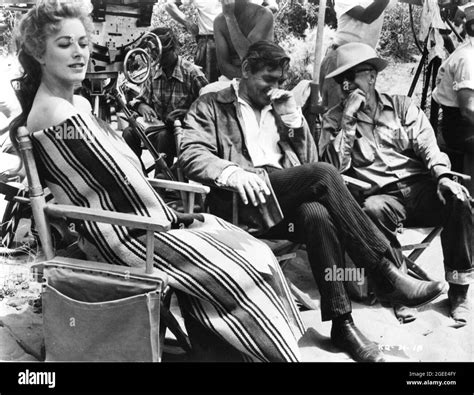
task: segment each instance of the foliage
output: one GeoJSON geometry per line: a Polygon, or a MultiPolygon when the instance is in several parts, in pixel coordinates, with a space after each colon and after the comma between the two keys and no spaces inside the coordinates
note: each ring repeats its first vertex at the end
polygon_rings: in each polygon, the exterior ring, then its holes
{"type": "MultiPolygon", "coordinates": [[[[384,23],[379,42],[379,51],[382,56],[393,58],[400,61],[414,61],[414,55],[419,55],[419,52],[415,45],[414,36],[411,28],[409,10],[407,4],[397,3],[394,7],[386,12],[384,23]]],[[[415,32],[418,34],[418,28],[421,17],[421,7],[412,7],[415,32]]]]}
{"type": "Polygon", "coordinates": [[[306,29],[316,26],[318,18],[318,6],[312,4],[308,4],[304,6],[296,2],[292,4],[287,2],[279,11],[275,20],[275,38],[277,42],[279,42],[290,34],[302,38],[305,34],[306,29]]]}
{"type": "MultiPolygon", "coordinates": [[[[282,47],[291,58],[290,67],[286,84],[286,88],[290,89],[294,87],[297,83],[303,79],[312,79],[312,76],[314,64],[314,57],[317,27],[312,28],[308,28],[302,37],[298,37],[291,33],[284,39],[279,42],[282,47]]],[[[324,54],[335,32],[335,30],[325,25],[324,32],[322,54],[324,54]]]]}
{"type": "Polygon", "coordinates": [[[14,12],[10,11],[6,9],[0,9],[0,24],[2,27],[0,34],[0,54],[5,56],[14,53],[14,48],[13,37],[14,25],[17,17],[14,12]]]}

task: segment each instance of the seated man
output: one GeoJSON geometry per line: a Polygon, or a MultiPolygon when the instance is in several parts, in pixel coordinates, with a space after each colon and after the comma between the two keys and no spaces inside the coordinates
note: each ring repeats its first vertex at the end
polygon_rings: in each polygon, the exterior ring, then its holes
{"type": "Polygon", "coordinates": [[[450,285],[448,293],[451,316],[461,324],[466,324],[469,316],[468,294],[468,284],[474,282],[470,243],[472,230],[471,208],[467,189],[451,179],[449,159],[438,147],[433,129],[424,113],[406,96],[379,93],[375,88],[378,72],[386,66],[386,61],[380,58],[370,46],[362,43],[350,43],[337,48],[337,69],[326,77],[334,77],[340,84],[346,99],[325,114],[320,144],[320,151],[324,159],[331,163],[341,172],[351,170],[350,174],[373,185],[363,202],[363,209],[395,247],[399,246],[396,236],[397,225],[407,222],[429,226],[444,226],[441,236],[446,278],[450,285]]]}
{"type": "MultiPolygon", "coordinates": [[[[344,248],[356,264],[387,280],[389,289],[384,297],[412,306],[425,303],[440,295],[443,287],[441,283],[414,280],[393,266],[394,252],[387,240],[377,229],[350,194],[337,170],[329,164],[317,163],[316,148],[308,127],[290,92],[277,89],[285,79],[290,59],[281,47],[269,41],[261,41],[251,45],[242,65],[242,79],[233,81],[229,88],[203,95],[194,102],[184,121],[184,132],[179,161],[188,177],[211,186],[225,186],[238,190],[242,203],[240,220],[252,228],[262,224],[258,206],[264,204],[270,193],[268,186],[255,172],[265,169],[285,217],[283,221],[267,230],[261,230],[261,235],[271,238],[287,239],[306,244],[310,264],[321,295],[322,320],[332,320],[331,340],[358,361],[383,361],[383,356],[378,347],[361,333],[351,318],[351,303],[342,281],[325,278],[325,271],[344,267],[344,248]]],[[[227,191],[212,189],[209,200],[211,212],[228,219],[232,195],[227,191]]]]}
{"type": "MultiPolygon", "coordinates": [[[[161,60],[156,69],[151,71],[149,78],[143,85],[139,96],[131,103],[133,108],[148,122],[159,120],[168,123],[165,131],[152,136],[152,142],[159,152],[166,153],[166,164],[170,167],[176,154],[176,149],[172,127],[173,121],[166,119],[181,110],[183,114],[188,110],[192,102],[198,97],[200,89],[209,83],[200,68],[178,55],[176,49],[177,41],[171,29],[165,28],[158,28],[151,31],[160,38],[162,46],[162,53],[161,60]]],[[[141,157],[141,143],[139,137],[130,130],[125,129],[123,136],[127,143],[137,155],[141,157]]]]}
{"type": "Polygon", "coordinates": [[[222,0],[222,13],[215,18],[214,23],[214,31],[216,46],[218,66],[221,74],[228,79],[237,78],[241,76],[241,62],[251,44],[260,40],[269,40],[273,41],[273,16],[271,11],[265,7],[250,2],[250,0],[222,0]]]}

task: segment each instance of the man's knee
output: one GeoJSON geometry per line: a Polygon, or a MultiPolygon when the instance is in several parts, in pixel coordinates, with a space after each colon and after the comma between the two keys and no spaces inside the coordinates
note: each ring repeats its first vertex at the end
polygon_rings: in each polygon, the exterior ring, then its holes
{"type": "Polygon", "coordinates": [[[313,177],[318,181],[323,181],[327,183],[332,182],[343,182],[342,177],[336,168],[332,165],[328,163],[322,162],[315,162],[317,163],[312,163],[301,166],[307,174],[309,178],[313,177]]]}
{"type": "Polygon", "coordinates": [[[332,224],[332,219],[329,212],[325,207],[318,203],[314,202],[310,203],[305,203],[301,205],[298,209],[299,222],[303,225],[303,229],[305,233],[313,232],[315,228],[316,229],[325,229],[332,224]]]}

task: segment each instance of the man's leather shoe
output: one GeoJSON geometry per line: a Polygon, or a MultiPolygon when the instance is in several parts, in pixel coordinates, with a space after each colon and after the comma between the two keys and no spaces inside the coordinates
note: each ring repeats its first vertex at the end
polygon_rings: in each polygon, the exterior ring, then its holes
{"type": "Polygon", "coordinates": [[[459,327],[467,324],[471,316],[471,309],[470,302],[468,299],[468,293],[469,285],[464,285],[454,284],[450,283],[448,293],[448,298],[450,309],[450,316],[455,320],[459,327]]]}
{"type": "Polygon", "coordinates": [[[393,305],[400,304],[409,307],[417,307],[425,304],[437,298],[444,291],[444,283],[437,281],[428,281],[418,280],[410,276],[397,268],[387,260],[383,259],[378,269],[376,274],[381,276],[391,284],[391,292],[377,293],[376,289],[374,290],[378,300],[382,303],[389,302],[393,305]]]}
{"type": "Polygon", "coordinates": [[[331,339],[334,345],[340,348],[349,354],[355,361],[362,362],[385,362],[383,354],[379,349],[377,344],[367,339],[355,325],[352,319],[346,319],[340,322],[333,322],[331,333],[331,339]]]}

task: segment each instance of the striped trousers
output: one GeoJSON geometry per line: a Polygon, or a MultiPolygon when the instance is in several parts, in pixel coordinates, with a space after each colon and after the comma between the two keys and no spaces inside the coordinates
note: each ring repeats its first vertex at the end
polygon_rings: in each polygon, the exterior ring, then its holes
{"type": "Polygon", "coordinates": [[[357,266],[371,271],[377,266],[391,247],[388,241],[363,211],[346,187],[342,178],[333,166],[325,163],[313,163],[286,169],[275,169],[267,168],[270,180],[283,212],[285,220],[269,230],[263,237],[286,239],[305,244],[311,268],[321,295],[321,312],[323,321],[330,320],[343,314],[351,312],[351,304],[343,282],[332,279],[326,282],[325,277],[326,269],[340,268],[344,267],[344,252],[346,251],[357,266]]]}

